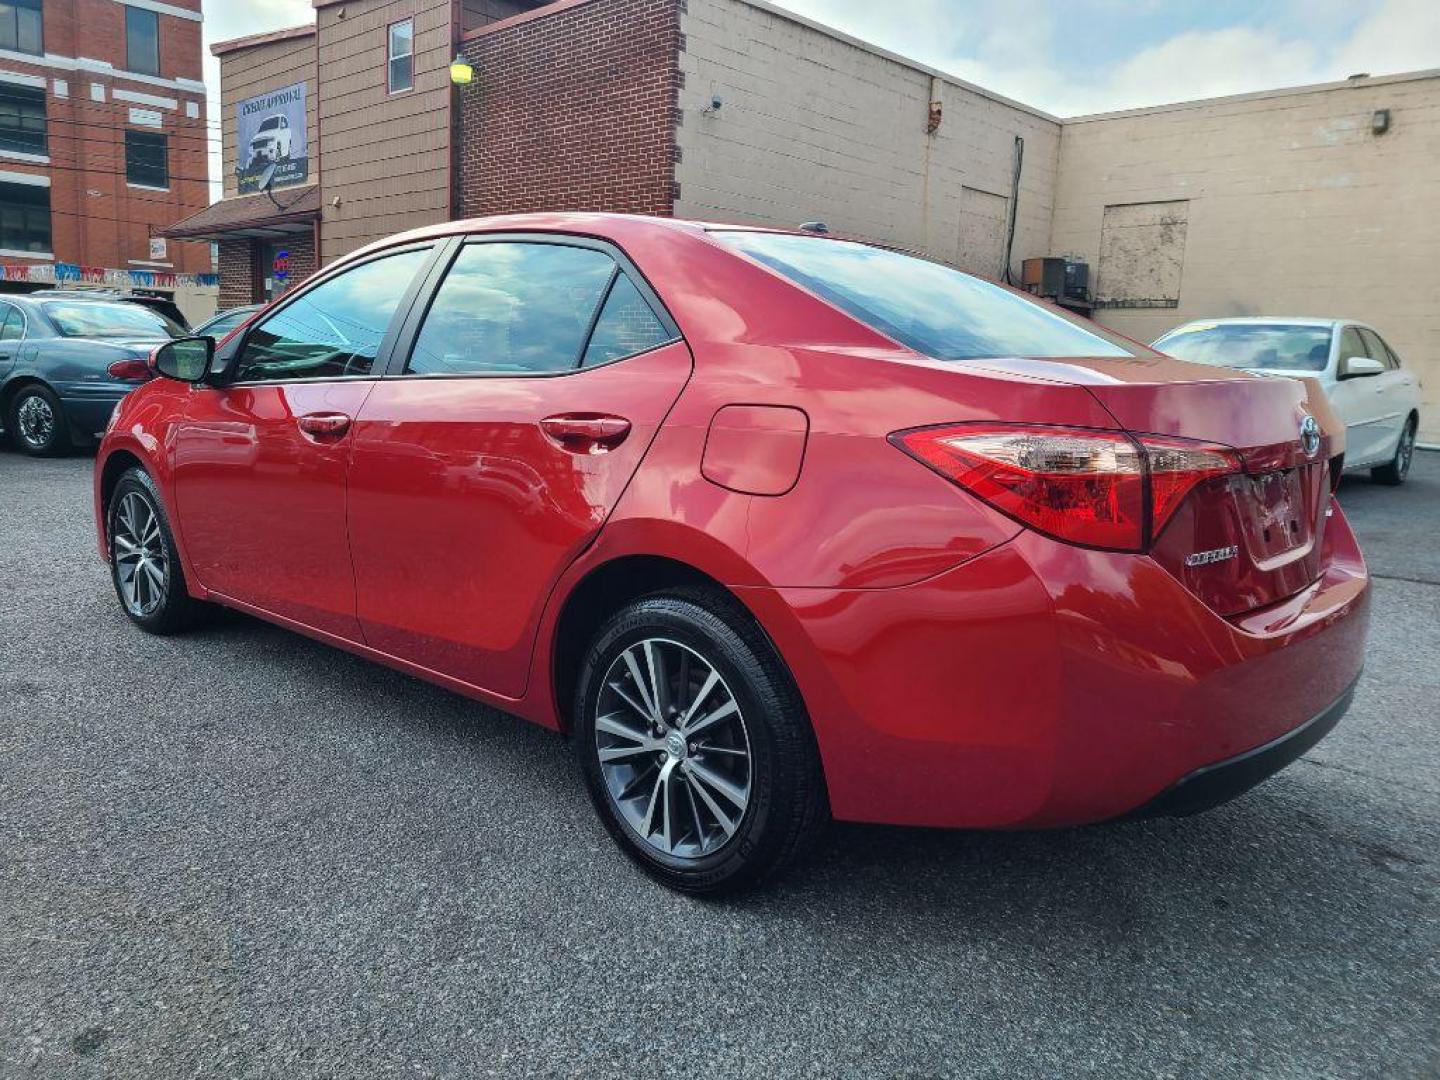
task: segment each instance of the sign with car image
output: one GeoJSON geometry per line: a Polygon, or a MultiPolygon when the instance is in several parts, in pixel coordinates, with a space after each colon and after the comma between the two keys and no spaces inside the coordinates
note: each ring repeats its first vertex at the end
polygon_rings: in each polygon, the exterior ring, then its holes
{"type": "Polygon", "coordinates": [[[308,149],[306,135],[306,84],[302,82],[240,101],[237,106],[237,130],[236,165],[238,194],[245,194],[304,183],[308,180],[308,149]]]}

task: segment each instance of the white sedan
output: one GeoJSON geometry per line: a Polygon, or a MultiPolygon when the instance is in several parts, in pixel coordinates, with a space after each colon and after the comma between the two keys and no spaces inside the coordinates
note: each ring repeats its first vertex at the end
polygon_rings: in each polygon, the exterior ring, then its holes
{"type": "Polygon", "coordinates": [[[1411,463],[1419,422],[1420,385],[1415,375],[1403,367],[1398,356],[1372,327],[1355,321],[1312,318],[1248,317],[1193,321],[1173,329],[1152,343],[1155,349],[1184,360],[1247,370],[1257,374],[1317,378],[1346,428],[1345,469],[1369,468],[1377,482],[1398,485],[1404,481],[1411,463]]]}

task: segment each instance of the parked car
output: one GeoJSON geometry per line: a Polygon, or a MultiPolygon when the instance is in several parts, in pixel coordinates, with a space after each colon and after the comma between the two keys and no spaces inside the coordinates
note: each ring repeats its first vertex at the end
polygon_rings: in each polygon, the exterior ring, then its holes
{"type": "Polygon", "coordinates": [[[265,305],[250,305],[228,309],[219,313],[193,330],[194,336],[207,336],[220,340],[252,318],[265,305]]]}
{"type": "Polygon", "coordinates": [[[1370,584],[1353,533],[1331,495],[1328,432],[1307,410],[1301,383],[1174,360],[1013,291],[908,255],[817,235],[604,215],[537,215],[441,224],[363,248],[284,297],[224,344],[193,337],[157,349],[158,378],[124,402],[94,470],[97,532],[123,612],[145,631],[177,632],[211,602],[249,612],[568,733],[600,818],[627,854],[667,885],[699,893],[738,888],[784,866],[811,843],[825,819],[968,828],[1042,827],[1203,810],[1248,789],[1316,743],[1346,711],[1364,654],[1370,584]]]}
{"type": "Polygon", "coordinates": [[[286,116],[279,114],[266,117],[261,123],[250,143],[250,163],[252,168],[265,163],[273,164],[289,159],[293,145],[293,134],[286,116]]]}
{"type": "Polygon", "coordinates": [[[43,294],[7,295],[0,299],[0,416],[15,447],[31,455],[48,455],[96,442],[119,399],[152,377],[147,360],[157,345],[186,333],[182,327],[150,307],[107,296],[48,291],[43,294]]]}
{"type": "Polygon", "coordinates": [[[1153,343],[1156,349],[1187,361],[1244,369],[1258,374],[1317,378],[1346,427],[1345,469],[1370,469],[1375,480],[1395,486],[1404,482],[1410,467],[1419,426],[1419,382],[1373,327],[1352,320],[1273,317],[1269,318],[1234,318],[1194,321],[1175,328],[1153,343]]]}

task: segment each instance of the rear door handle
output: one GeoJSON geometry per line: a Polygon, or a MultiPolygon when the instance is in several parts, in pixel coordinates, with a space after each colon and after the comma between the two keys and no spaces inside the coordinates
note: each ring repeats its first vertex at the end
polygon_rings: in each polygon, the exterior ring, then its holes
{"type": "Polygon", "coordinates": [[[578,454],[598,454],[610,451],[624,442],[631,430],[631,424],[627,419],[612,415],[588,413],[573,413],[548,417],[539,422],[544,434],[561,449],[578,454]]]}
{"type": "Polygon", "coordinates": [[[352,422],[351,417],[342,413],[323,412],[304,415],[298,418],[297,422],[301,431],[312,436],[333,438],[345,434],[352,422]]]}

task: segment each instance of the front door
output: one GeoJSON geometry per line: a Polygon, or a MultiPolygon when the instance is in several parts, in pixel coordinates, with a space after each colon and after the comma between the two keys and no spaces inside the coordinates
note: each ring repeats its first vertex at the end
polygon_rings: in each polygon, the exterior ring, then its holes
{"type": "Polygon", "coordinates": [[[1383,388],[1377,375],[1348,377],[1348,361],[1357,357],[1368,357],[1369,353],[1357,327],[1347,325],[1341,332],[1337,365],[1337,382],[1331,396],[1332,403],[1346,425],[1346,465],[1369,464],[1381,456],[1387,437],[1384,416],[1383,388]]]}
{"type": "Polygon", "coordinates": [[[391,329],[411,284],[431,254],[423,247],[374,259],[326,278],[259,320],[239,341],[226,385],[195,387],[177,432],[174,454],[174,483],[186,552],[200,584],[220,594],[339,637],[359,640],[354,587],[346,534],[345,484],[355,420],[375,384],[377,360],[393,338],[391,329]]]}
{"type": "Polygon", "coordinates": [[[610,513],[691,372],[691,358],[669,318],[617,251],[590,242],[498,239],[468,242],[459,249],[422,323],[404,333],[391,367],[396,376],[380,381],[361,409],[349,482],[350,529],[361,626],[370,646],[510,698],[523,695],[537,622],[556,579],[594,537],[610,513]]]}

